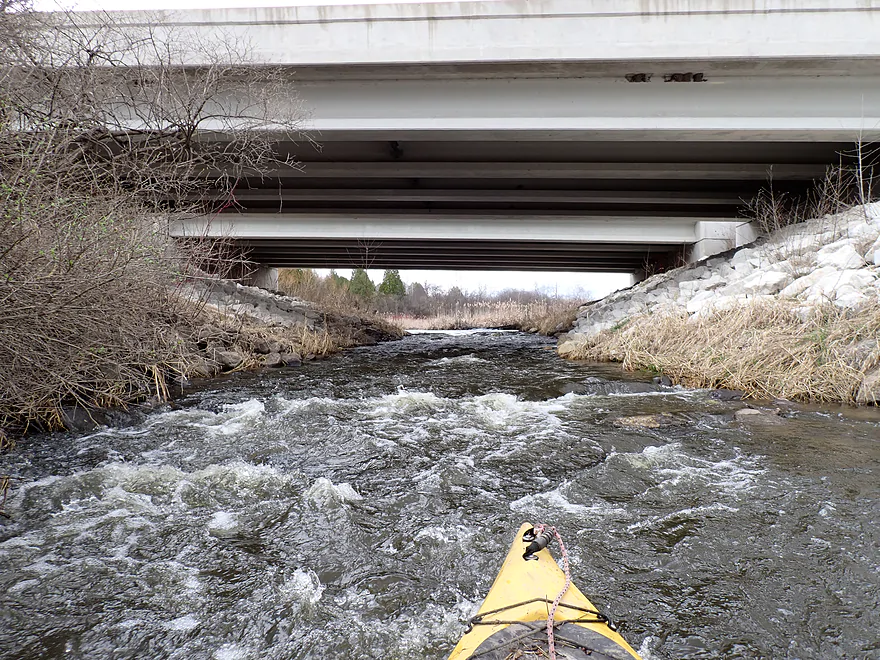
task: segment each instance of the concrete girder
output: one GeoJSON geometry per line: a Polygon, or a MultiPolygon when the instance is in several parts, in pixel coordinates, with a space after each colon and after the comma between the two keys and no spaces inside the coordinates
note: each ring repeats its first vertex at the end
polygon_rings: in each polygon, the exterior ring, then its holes
{"type": "Polygon", "coordinates": [[[344,214],[334,213],[309,215],[290,213],[265,214],[251,213],[225,213],[173,222],[170,232],[173,237],[205,237],[239,239],[256,239],[331,238],[365,240],[401,239],[406,240],[435,239],[464,239],[472,241],[486,241],[503,237],[507,240],[588,242],[595,243],[654,243],[680,244],[696,242],[695,223],[699,221],[716,222],[718,218],[668,217],[615,217],[567,215],[478,214],[460,215],[438,214],[344,214]]]}
{"type": "MultiPolygon", "coordinates": [[[[157,14],[188,32],[195,45],[216,40],[251,43],[254,58],[261,63],[287,65],[302,68],[337,65],[353,69],[373,65],[461,65],[502,62],[631,62],[646,61],[735,60],[753,63],[755,68],[769,60],[793,61],[792,71],[798,71],[798,60],[809,70],[813,59],[876,58],[880,47],[877,40],[880,7],[862,0],[707,0],[697,4],[664,0],[545,0],[539,3],[504,0],[493,2],[461,2],[194,10],[170,12],[125,12],[119,19],[130,24],[146,23],[155,28],[157,14]]],[[[194,44],[191,59],[195,65],[205,58],[194,44]]]]}
{"type": "Polygon", "coordinates": [[[344,267],[426,269],[579,271],[588,272],[634,272],[653,259],[671,264],[696,238],[694,218],[610,218],[570,215],[471,215],[459,216],[423,214],[373,215],[320,214],[265,214],[249,213],[197,218],[172,224],[172,235],[182,239],[212,237],[234,245],[251,261],[270,267],[344,267]]]}
{"type": "Polygon", "coordinates": [[[865,139],[880,137],[880,78],[875,72],[873,76],[797,77],[781,71],[778,77],[726,78],[721,75],[703,83],[626,83],[621,76],[607,79],[555,78],[551,79],[322,81],[301,83],[298,88],[312,117],[308,124],[321,141],[363,139],[436,139],[440,136],[460,140],[600,140],[803,141],[855,141],[861,135],[865,139]]]}

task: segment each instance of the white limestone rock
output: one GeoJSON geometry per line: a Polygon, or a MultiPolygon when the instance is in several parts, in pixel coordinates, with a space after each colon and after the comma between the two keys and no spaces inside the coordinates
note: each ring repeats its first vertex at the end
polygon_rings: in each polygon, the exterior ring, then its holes
{"type": "Polygon", "coordinates": [[[687,271],[687,279],[691,280],[700,279],[709,273],[709,269],[704,265],[700,265],[687,271]]]}
{"type": "Polygon", "coordinates": [[[688,313],[692,314],[702,309],[705,305],[718,297],[717,293],[713,291],[703,291],[698,293],[685,303],[685,307],[688,313]]]}
{"type": "Polygon", "coordinates": [[[821,267],[833,267],[841,270],[848,269],[857,269],[867,264],[862,255],[857,252],[852,243],[852,239],[843,239],[820,249],[817,254],[817,264],[821,267]]]}
{"type": "Polygon", "coordinates": [[[733,277],[741,278],[746,276],[752,273],[756,269],[751,263],[747,261],[743,261],[733,266],[733,270],[734,272],[733,277]]]}
{"type": "Polygon", "coordinates": [[[726,263],[718,267],[716,271],[717,275],[724,279],[725,281],[733,275],[734,271],[732,267],[726,263]]]}
{"type": "Polygon", "coordinates": [[[880,238],[878,238],[868,249],[864,256],[865,261],[870,264],[872,263],[876,266],[880,266],[880,238]]]}
{"type": "Polygon", "coordinates": [[[793,277],[790,273],[778,270],[769,270],[767,271],[759,271],[754,273],[743,280],[739,284],[743,292],[751,294],[773,294],[778,292],[792,282],[793,277]]]}
{"type": "Polygon", "coordinates": [[[794,297],[799,295],[813,286],[818,281],[827,275],[839,272],[834,267],[823,267],[815,270],[808,274],[796,279],[780,291],[779,295],[783,297],[794,297]]]}
{"type": "Polygon", "coordinates": [[[810,305],[802,305],[792,309],[792,313],[794,313],[802,322],[806,322],[813,318],[816,312],[816,308],[810,305]]]}
{"type": "Polygon", "coordinates": [[[836,289],[834,301],[836,306],[849,309],[856,309],[868,301],[868,296],[861,290],[856,289],[851,286],[844,286],[836,289]]]}
{"type": "Polygon", "coordinates": [[[826,274],[814,282],[803,294],[807,301],[819,303],[825,301],[834,300],[839,289],[849,287],[860,290],[872,284],[876,279],[876,274],[863,269],[847,269],[826,274]]]}
{"type": "Polygon", "coordinates": [[[880,235],[880,227],[869,220],[869,219],[855,221],[849,225],[846,230],[846,236],[859,242],[865,243],[875,241],[880,235]]]}
{"type": "Polygon", "coordinates": [[[724,286],[727,284],[727,280],[720,275],[720,274],[716,272],[711,275],[708,279],[702,281],[703,283],[702,289],[706,291],[712,291],[724,286]]]}
{"type": "Polygon", "coordinates": [[[683,296],[684,295],[693,295],[697,291],[705,287],[705,281],[697,279],[699,280],[690,280],[679,282],[679,288],[683,296]]]}
{"type": "Polygon", "coordinates": [[[735,268],[737,265],[749,263],[749,260],[753,257],[755,250],[751,248],[745,248],[736,252],[730,259],[728,263],[731,267],[735,268]]]}

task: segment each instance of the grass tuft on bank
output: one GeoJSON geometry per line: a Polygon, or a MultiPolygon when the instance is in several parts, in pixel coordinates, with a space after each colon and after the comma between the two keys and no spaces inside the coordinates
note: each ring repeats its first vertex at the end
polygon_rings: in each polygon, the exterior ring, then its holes
{"type": "Polygon", "coordinates": [[[544,300],[521,303],[514,301],[500,301],[464,304],[456,307],[453,312],[422,316],[399,315],[391,317],[396,324],[411,329],[434,330],[455,330],[479,328],[508,328],[541,333],[547,335],[567,331],[572,327],[577,315],[577,304],[570,300],[561,299],[557,300],[544,300]]]}
{"type": "Polygon", "coordinates": [[[756,399],[783,398],[802,401],[855,403],[866,374],[880,365],[880,350],[875,340],[880,333],[880,301],[853,312],[830,304],[807,308],[793,300],[759,300],[748,305],[689,318],[686,313],[658,313],[635,316],[615,327],[566,347],[565,354],[570,359],[619,362],[627,370],[647,370],[666,374],[676,383],[689,387],[743,390],[746,397],[756,399]]]}

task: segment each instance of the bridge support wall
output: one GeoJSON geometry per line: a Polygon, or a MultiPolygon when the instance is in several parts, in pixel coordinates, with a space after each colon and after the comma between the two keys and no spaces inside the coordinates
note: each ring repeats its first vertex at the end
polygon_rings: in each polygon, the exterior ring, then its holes
{"type": "Polygon", "coordinates": [[[275,268],[263,266],[259,266],[244,279],[245,284],[277,292],[279,284],[279,270],[275,268]]]}
{"type": "Polygon", "coordinates": [[[696,241],[690,250],[689,261],[694,262],[702,260],[724,251],[747,244],[755,240],[759,234],[757,228],[753,223],[745,222],[712,222],[700,221],[695,224],[696,241]]]}

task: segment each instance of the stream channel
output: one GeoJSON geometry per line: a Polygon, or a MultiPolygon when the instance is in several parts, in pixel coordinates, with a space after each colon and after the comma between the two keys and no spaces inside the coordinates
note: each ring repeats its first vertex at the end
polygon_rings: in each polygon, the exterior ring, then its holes
{"type": "Polygon", "coordinates": [[[784,405],[778,424],[741,424],[732,417],[744,404],[715,400],[709,392],[654,386],[647,375],[623,375],[618,366],[577,365],[557,358],[552,341],[526,334],[489,332],[421,333],[397,342],[355,350],[296,369],[233,374],[120,428],[30,438],[0,458],[0,471],[17,478],[0,525],[0,658],[444,659],[482,600],[521,521],[557,525],[568,547],[574,579],[646,659],[735,658],[880,658],[880,415],[878,411],[784,405]],[[623,416],[669,413],[662,428],[631,428],[614,421],[623,416]]]}

